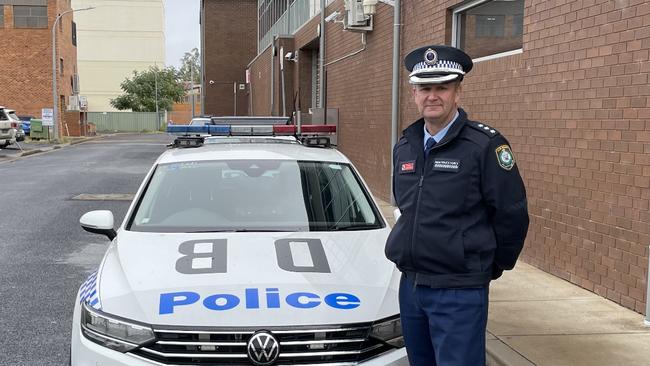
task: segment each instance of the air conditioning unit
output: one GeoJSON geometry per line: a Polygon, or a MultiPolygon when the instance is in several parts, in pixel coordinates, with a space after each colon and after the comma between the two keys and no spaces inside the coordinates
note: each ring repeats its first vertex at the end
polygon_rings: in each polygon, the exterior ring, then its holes
{"type": "Polygon", "coordinates": [[[79,94],[79,76],[78,74],[74,74],[72,77],[72,84],[73,94],[79,94]]]}
{"type": "Polygon", "coordinates": [[[69,97],[69,104],[67,109],[73,111],[78,111],[80,110],[79,105],[80,107],[79,99],[77,95],[73,95],[69,97]]]}
{"type": "Polygon", "coordinates": [[[345,0],[345,5],[344,28],[345,30],[357,32],[367,32],[373,30],[373,16],[365,14],[363,9],[363,0],[345,0]]]}

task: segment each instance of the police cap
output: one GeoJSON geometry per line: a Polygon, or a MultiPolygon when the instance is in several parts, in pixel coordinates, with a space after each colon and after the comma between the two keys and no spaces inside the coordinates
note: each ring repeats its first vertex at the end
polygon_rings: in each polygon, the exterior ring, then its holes
{"type": "Polygon", "coordinates": [[[473,65],[472,59],[463,51],[453,47],[442,45],[432,45],[419,48],[412,51],[405,57],[404,62],[406,68],[410,73],[409,78],[410,84],[442,84],[457,80],[461,81],[466,73],[472,69],[473,65]]]}

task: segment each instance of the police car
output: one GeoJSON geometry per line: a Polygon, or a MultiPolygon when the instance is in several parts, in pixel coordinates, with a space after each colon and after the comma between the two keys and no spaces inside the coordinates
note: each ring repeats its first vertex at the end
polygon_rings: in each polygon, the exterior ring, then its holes
{"type": "Polygon", "coordinates": [[[74,312],[71,346],[71,365],[357,365],[408,365],[402,337],[397,295],[400,274],[382,253],[389,229],[367,187],[349,160],[337,150],[328,147],[333,126],[300,126],[281,124],[247,125],[222,123],[202,126],[169,126],[172,131],[193,135],[177,137],[172,147],[158,158],[141,185],[121,225],[115,230],[111,211],[90,211],[79,220],[85,230],[107,236],[111,242],[98,269],[80,286],[74,312]]]}

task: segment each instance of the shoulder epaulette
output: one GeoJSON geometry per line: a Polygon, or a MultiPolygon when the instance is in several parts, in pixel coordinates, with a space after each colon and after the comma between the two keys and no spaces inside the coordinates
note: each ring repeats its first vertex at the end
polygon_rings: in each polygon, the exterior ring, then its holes
{"type": "Polygon", "coordinates": [[[499,132],[495,129],[483,123],[471,121],[466,124],[469,126],[484,133],[490,137],[493,137],[499,135],[499,132]]]}

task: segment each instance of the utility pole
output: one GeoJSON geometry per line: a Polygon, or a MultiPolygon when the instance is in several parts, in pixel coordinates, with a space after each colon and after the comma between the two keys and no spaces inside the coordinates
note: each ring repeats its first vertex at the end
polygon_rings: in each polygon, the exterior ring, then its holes
{"type": "Polygon", "coordinates": [[[53,133],[55,140],[59,140],[58,117],[58,107],[59,103],[58,99],[57,78],[58,80],[57,69],[56,42],[56,28],[58,23],[62,16],[66,14],[78,11],[82,11],[94,9],[94,7],[89,7],[85,8],[77,9],[72,9],[65,11],[57,16],[53,24],[52,29],[52,86],[53,108],[53,133]]]}
{"type": "Polygon", "coordinates": [[[156,125],[159,130],[160,128],[160,119],[159,113],[158,92],[158,84],[157,80],[158,70],[157,63],[155,63],[155,99],[156,119],[156,125]]]}
{"type": "Polygon", "coordinates": [[[191,106],[192,118],[196,117],[195,116],[195,108],[194,89],[194,71],[193,62],[190,63],[191,79],[191,106]]]}

